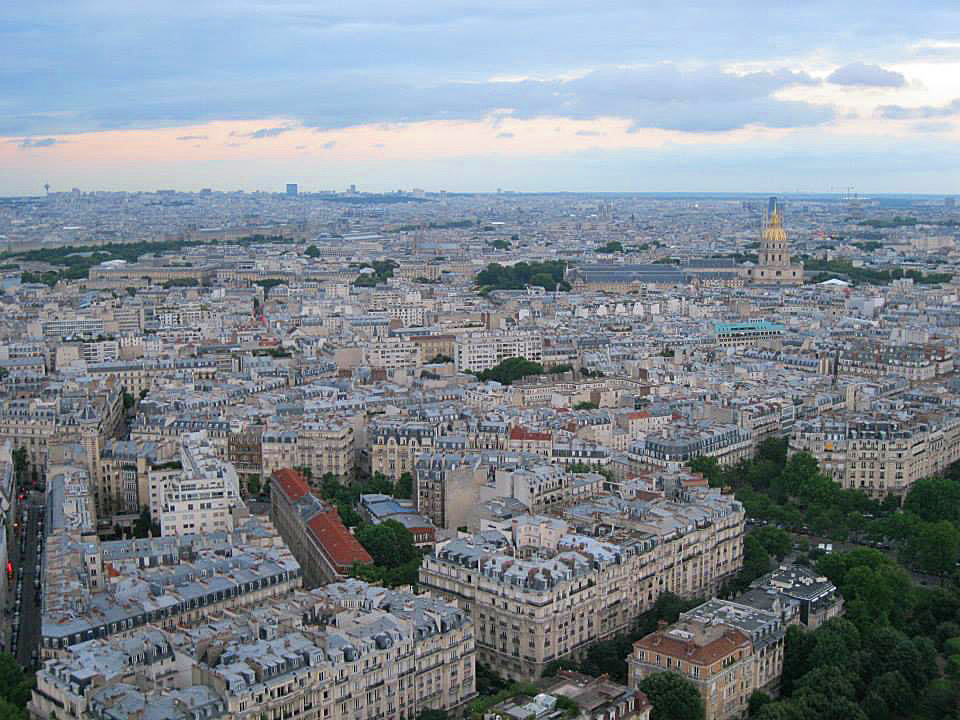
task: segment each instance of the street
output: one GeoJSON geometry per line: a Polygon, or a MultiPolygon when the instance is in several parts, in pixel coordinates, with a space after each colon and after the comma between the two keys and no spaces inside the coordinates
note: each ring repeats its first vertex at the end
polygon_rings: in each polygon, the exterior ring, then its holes
{"type": "Polygon", "coordinates": [[[15,656],[20,666],[31,666],[33,652],[39,641],[41,606],[35,587],[35,582],[38,545],[42,540],[39,523],[43,507],[28,499],[23,502],[27,510],[27,527],[21,527],[12,549],[13,560],[16,576],[11,588],[10,599],[7,610],[11,627],[15,631],[17,585],[22,582],[22,593],[19,608],[20,622],[15,656]]]}

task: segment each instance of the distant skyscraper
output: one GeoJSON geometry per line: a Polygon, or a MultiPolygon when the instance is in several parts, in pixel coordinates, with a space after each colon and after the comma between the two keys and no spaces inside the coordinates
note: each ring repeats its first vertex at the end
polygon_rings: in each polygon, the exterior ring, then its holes
{"type": "Polygon", "coordinates": [[[288,183],[286,186],[286,196],[298,196],[298,185],[295,183],[288,183]]]}

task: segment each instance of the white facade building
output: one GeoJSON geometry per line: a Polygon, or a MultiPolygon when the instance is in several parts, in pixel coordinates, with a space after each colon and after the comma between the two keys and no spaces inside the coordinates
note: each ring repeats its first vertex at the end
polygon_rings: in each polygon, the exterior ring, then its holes
{"type": "Polygon", "coordinates": [[[241,504],[238,474],[232,464],[219,459],[205,432],[185,434],[180,448],[181,470],[179,474],[167,480],[163,489],[163,501],[159,516],[162,535],[179,535],[234,530],[234,509],[241,504]]]}

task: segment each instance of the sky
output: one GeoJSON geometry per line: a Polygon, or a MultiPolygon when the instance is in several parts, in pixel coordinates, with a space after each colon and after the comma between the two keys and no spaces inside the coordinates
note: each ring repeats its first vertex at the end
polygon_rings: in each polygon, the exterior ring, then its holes
{"type": "Polygon", "coordinates": [[[766,2],[605,0],[357,1],[348,3],[278,0],[140,2],[136,0],[5,0],[0,20],[0,195],[40,195],[46,182],[55,190],[148,190],[160,188],[282,191],[288,181],[306,190],[342,189],[352,184],[365,191],[412,189],[471,191],[769,192],[960,193],[960,3],[920,0],[766,2]]]}

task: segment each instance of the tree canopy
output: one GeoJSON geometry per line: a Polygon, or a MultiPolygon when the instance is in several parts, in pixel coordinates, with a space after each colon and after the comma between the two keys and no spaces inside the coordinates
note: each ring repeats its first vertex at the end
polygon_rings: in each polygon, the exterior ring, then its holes
{"type": "Polygon", "coordinates": [[[638,689],[645,693],[652,705],[651,720],[704,720],[705,714],[703,699],[695,686],[688,680],[679,674],[671,672],[653,673],[639,683],[638,689]]]}
{"type": "Polygon", "coordinates": [[[504,385],[510,385],[515,381],[527,376],[544,374],[544,369],[542,365],[522,357],[515,357],[504,360],[494,367],[475,374],[479,381],[484,382],[494,380],[504,385]]]}
{"type": "Polygon", "coordinates": [[[566,264],[561,261],[546,261],[542,262],[521,262],[508,266],[492,263],[478,273],[475,279],[475,285],[489,290],[502,289],[523,289],[529,285],[536,285],[551,291],[558,289],[562,291],[570,290],[570,286],[564,279],[566,264]]]}

